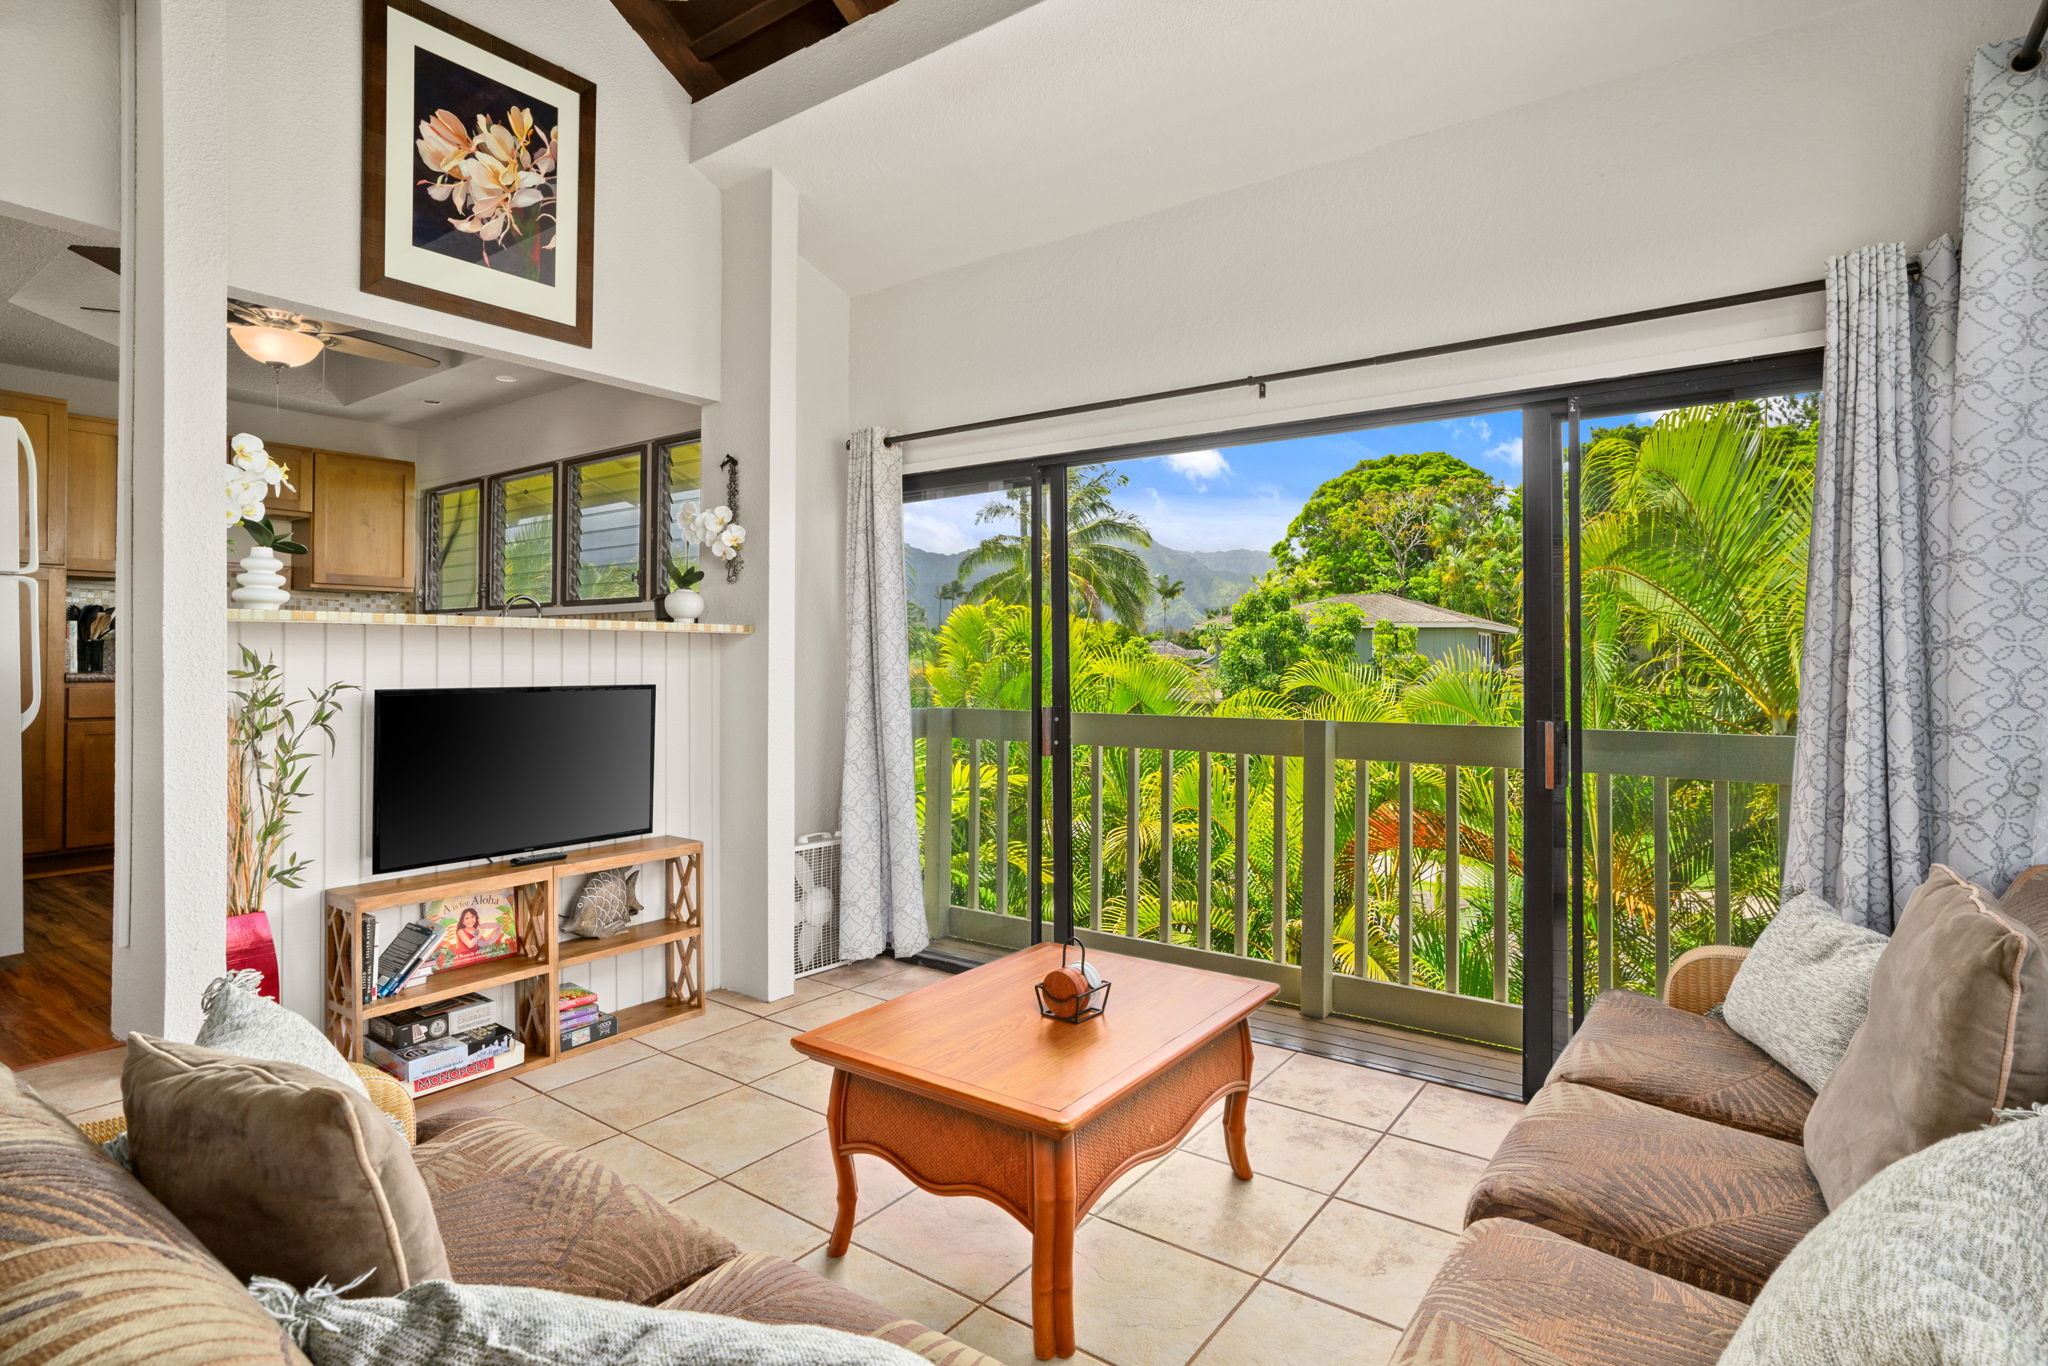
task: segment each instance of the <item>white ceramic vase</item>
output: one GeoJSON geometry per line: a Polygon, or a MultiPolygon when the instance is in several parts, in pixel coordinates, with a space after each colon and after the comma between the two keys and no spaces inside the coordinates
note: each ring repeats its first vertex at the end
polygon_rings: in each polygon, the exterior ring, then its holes
{"type": "Polygon", "coordinates": [[[285,582],[284,564],[269,546],[255,546],[241,559],[242,572],[236,576],[237,587],[229,594],[236,606],[258,610],[276,610],[288,603],[289,595],[284,589],[285,582]]]}
{"type": "Polygon", "coordinates": [[[706,607],[704,597],[694,589],[676,589],[667,594],[664,600],[664,607],[669,619],[678,622],[696,622],[706,607]]]}

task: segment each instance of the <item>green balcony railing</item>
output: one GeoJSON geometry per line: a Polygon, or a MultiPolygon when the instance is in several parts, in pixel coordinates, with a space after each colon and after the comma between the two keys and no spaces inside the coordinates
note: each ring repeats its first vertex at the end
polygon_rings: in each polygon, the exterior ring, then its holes
{"type": "MultiPolygon", "coordinates": [[[[1344,1014],[1507,1045],[1520,1043],[1522,736],[1520,728],[1089,713],[1074,715],[1073,826],[1062,835],[1074,850],[1074,923],[1088,943],[1272,980],[1309,1015],[1344,1014]]],[[[1619,985],[1657,991],[1674,955],[1697,943],[1749,942],[1774,910],[1791,737],[1597,730],[1586,734],[1588,991],[1619,985]]],[[[915,710],[927,917],[934,933],[1012,948],[1027,942],[1031,878],[1049,879],[1050,860],[1028,867],[1029,714],[984,708],[915,710]]]]}

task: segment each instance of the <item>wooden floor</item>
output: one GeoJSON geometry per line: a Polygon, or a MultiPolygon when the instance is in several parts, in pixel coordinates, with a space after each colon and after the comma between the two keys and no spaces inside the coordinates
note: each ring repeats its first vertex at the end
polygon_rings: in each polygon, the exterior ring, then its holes
{"type": "Polygon", "coordinates": [[[34,879],[26,883],[26,952],[0,960],[0,1064],[17,1069],[112,1045],[109,1029],[111,958],[112,872],[106,870],[34,879]]]}
{"type": "MultiPolygon", "coordinates": [[[[1253,1039],[1262,1043],[1367,1066],[1518,1101],[1523,1100],[1520,1051],[1414,1031],[1381,1023],[1336,1016],[1306,1020],[1295,1007],[1270,1004],[1260,1007],[1250,1020],[1253,1039]]],[[[956,972],[999,956],[1002,950],[954,939],[935,940],[918,962],[956,972]]]]}

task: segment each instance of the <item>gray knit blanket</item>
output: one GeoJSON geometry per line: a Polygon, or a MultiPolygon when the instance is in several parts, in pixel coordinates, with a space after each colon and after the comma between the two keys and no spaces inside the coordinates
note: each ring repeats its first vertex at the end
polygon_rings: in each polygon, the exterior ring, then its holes
{"type": "Polygon", "coordinates": [[[249,1290],[317,1366],[662,1366],[930,1366],[923,1358],[892,1344],[821,1327],[759,1324],[726,1316],[652,1308],[540,1289],[465,1285],[426,1280],[393,1297],[348,1299],[324,1284],[302,1293],[281,1281],[258,1277],[249,1290]]]}

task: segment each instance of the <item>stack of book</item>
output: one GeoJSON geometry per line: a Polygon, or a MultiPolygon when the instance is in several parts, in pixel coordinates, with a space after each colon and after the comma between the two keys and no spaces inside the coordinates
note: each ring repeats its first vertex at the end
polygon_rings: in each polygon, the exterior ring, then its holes
{"type": "Polygon", "coordinates": [[[367,1020],[363,1055],[370,1063],[406,1084],[415,1097],[517,1066],[524,1061],[524,1048],[512,1030],[496,1023],[490,999],[473,992],[444,1001],[367,1020]]]}
{"type": "Polygon", "coordinates": [[[560,985],[558,996],[560,1047],[564,1052],[612,1037],[619,1029],[616,1015],[602,1011],[595,993],[576,984],[564,981],[560,985]]]}

